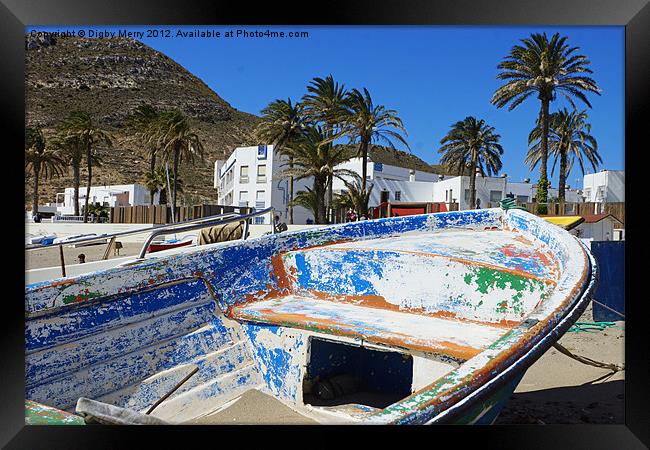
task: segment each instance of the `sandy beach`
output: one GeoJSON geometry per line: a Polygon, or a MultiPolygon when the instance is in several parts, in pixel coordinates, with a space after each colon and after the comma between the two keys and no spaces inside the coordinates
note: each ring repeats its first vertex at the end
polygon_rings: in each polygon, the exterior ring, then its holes
{"type": "MultiPolygon", "coordinates": [[[[49,267],[60,267],[60,259],[59,246],[54,247],[38,249],[27,251],[25,255],[25,270],[49,267]]],[[[85,261],[89,262],[102,260],[107,244],[89,246],[74,248],[67,246],[63,246],[65,266],[78,263],[77,256],[82,253],[85,255],[85,261]]],[[[133,256],[138,254],[142,247],[143,243],[127,242],[123,242],[123,246],[118,257],[111,251],[109,255],[109,259],[119,258],[126,256],[133,256]]]]}
{"type": "MultiPolygon", "coordinates": [[[[613,373],[609,370],[585,365],[551,348],[534,364],[529,368],[506,406],[497,420],[495,424],[514,424],[518,423],[539,424],[577,424],[586,423],[609,424],[624,424],[624,385],[625,371],[613,373]]],[[[603,331],[587,332],[568,332],[559,340],[560,344],[576,355],[584,356],[600,362],[624,365],[624,322],[621,321],[603,331]]],[[[585,322],[592,321],[592,309],[590,304],[578,321],[585,322]]]]}

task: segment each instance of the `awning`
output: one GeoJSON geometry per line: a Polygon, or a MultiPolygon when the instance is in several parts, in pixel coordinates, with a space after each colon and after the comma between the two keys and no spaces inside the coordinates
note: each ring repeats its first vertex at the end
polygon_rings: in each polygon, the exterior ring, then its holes
{"type": "Polygon", "coordinates": [[[559,226],[565,229],[565,230],[569,230],[584,222],[584,218],[580,216],[553,216],[551,217],[544,217],[545,220],[551,223],[559,226]]]}

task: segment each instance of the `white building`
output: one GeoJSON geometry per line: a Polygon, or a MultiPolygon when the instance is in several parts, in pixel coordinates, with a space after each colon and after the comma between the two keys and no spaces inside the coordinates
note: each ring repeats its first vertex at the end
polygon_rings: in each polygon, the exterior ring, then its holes
{"type": "MultiPolygon", "coordinates": [[[[449,208],[450,203],[459,203],[459,210],[465,210],[470,208],[469,204],[470,192],[469,186],[470,176],[457,176],[455,177],[446,177],[435,183],[433,202],[445,202],[449,208]]],[[[475,183],[476,189],[476,196],[479,208],[485,208],[496,207],[505,195],[507,179],[503,177],[483,177],[477,174],[475,183]]]]}
{"type": "MultiPolygon", "coordinates": [[[[142,185],[137,184],[101,186],[91,186],[89,200],[89,204],[98,203],[106,207],[147,205],[151,204],[151,199],[149,190],[142,185]]],[[[64,193],[57,193],[57,215],[74,215],[74,188],[65,188],[64,193]],[[63,203],[58,203],[60,196],[63,196],[63,203]]],[[[80,186],[79,191],[79,211],[81,212],[85,204],[86,192],[86,186],[80,186]]],[[[154,193],[154,204],[159,204],[159,193],[154,193]]]]}
{"type": "MultiPolygon", "coordinates": [[[[218,191],[218,203],[224,205],[254,207],[258,210],[273,206],[281,222],[288,222],[289,180],[279,178],[279,173],[287,168],[286,164],[288,159],[275,153],[272,145],[237,147],[226,161],[220,160],[215,162],[214,186],[218,191]]],[[[367,182],[376,185],[373,189],[369,206],[377,206],[385,196],[392,201],[420,201],[418,197],[422,195],[432,198],[432,183],[439,176],[433,173],[390,165],[373,159],[372,154],[367,162],[367,182]]],[[[296,206],[293,210],[295,224],[303,224],[314,220],[312,212],[304,208],[296,206]]],[[[348,162],[341,164],[336,168],[351,170],[361,176],[363,164],[361,158],[351,158],[348,162]]],[[[294,180],[294,195],[298,192],[312,186],[312,179],[294,180]]],[[[335,178],[333,184],[333,192],[338,193],[347,188],[342,180],[335,178]]],[[[269,223],[270,217],[257,217],[255,223],[269,223]]]]}
{"type": "Polygon", "coordinates": [[[594,215],[583,215],[584,221],[576,227],[570,230],[570,233],[582,239],[588,239],[596,241],[622,240],[622,233],[615,233],[614,230],[620,231],[622,225],[620,221],[610,214],[596,214],[594,215]]]}
{"type": "Polygon", "coordinates": [[[609,203],[616,202],[625,202],[625,171],[619,171],[603,170],[596,173],[588,174],[583,177],[583,185],[582,194],[585,202],[609,203]]]}
{"type": "MultiPolygon", "coordinates": [[[[218,191],[218,204],[223,205],[253,207],[259,210],[273,206],[281,222],[288,222],[289,179],[278,179],[278,174],[286,168],[287,158],[277,154],[273,150],[273,145],[237,147],[226,161],[220,160],[215,162],[214,186],[218,191]]],[[[301,207],[293,207],[294,224],[305,224],[309,218],[313,219],[311,212],[301,207]]],[[[294,180],[294,194],[312,184],[311,180],[294,180]]],[[[256,224],[270,223],[271,218],[267,216],[261,216],[254,219],[256,224]]]]}
{"type": "MultiPolygon", "coordinates": [[[[515,182],[508,181],[507,183],[506,194],[511,196],[516,199],[517,203],[524,203],[533,202],[536,196],[537,184],[530,183],[529,181],[515,182]]],[[[571,189],[567,186],[565,190],[565,201],[568,202],[576,202],[574,203],[582,202],[582,197],[579,195],[577,190],[571,189]]],[[[548,198],[553,199],[558,197],[558,189],[550,187],[548,191],[548,198]]]]}

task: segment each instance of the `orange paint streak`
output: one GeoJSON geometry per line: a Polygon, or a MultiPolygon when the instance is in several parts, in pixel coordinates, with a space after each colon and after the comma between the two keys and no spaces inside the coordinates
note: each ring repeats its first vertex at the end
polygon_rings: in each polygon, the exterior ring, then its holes
{"type": "MultiPolygon", "coordinates": [[[[372,343],[382,344],[431,353],[437,353],[466,360],[480,353],[482,349],[459,345],[448,341],[426,341],[418,339],[399,333],[393,333],[393,336],[367,336],[353,329],[353,326],[329,319],[309,317],[302,314],[292,313],[279,314],[270,309],[257,310],[258,314],[247,314],[246,309],[233,308],[233,318],[282,325],[291,325],[301,329],[316,330],[335,335],[360,338],[372,343]]],[[[383,330],[375,329],[380,334],[383,330]]]]}
{"type": "Polygon", "coordinates": [[[282,259],[282,255],[281,253],[271,257],[271,264],[273,268],[273,272],[276,282],[278,289],[287,291],[291,292],[292,288],[292,284],[291,284],[282,259]]]}
{"type": "Polygon", "coordinates": [[[519,324],[521,321],[511,321],[503,319],[498,322],[487,322],[478,320],[459,317],[453,312],[449,311],[432,311],[421,308],[403,307],[387,302],[384,297],[376,295],[369,295],[363,296],[359,295],[331,294],[319,291],[310,290],[305,292],[309,296],[320,300],[338,302],[366,307],[393,311],[459,321],[465,323],[471,323],[498,328],[510,329],[519,324]]]}

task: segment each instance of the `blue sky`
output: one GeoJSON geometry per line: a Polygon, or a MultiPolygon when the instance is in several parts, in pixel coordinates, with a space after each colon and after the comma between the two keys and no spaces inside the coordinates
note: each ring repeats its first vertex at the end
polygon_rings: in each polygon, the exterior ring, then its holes
{"type": "MultiPolygon", "coordinates": [[[[624,27],[508,27],[405,26],[255,27],[177,27],[155,27],[174,30],[212,29],[223,32],[220,38],[143,37],[141,41],[172,58],[202,80],[235,108],[258,115],[263,107],[276,98],[299,100],[306,91],[306,86],[313,77],[331,75],[347,87],[368,88],[375,102],[397,110],[408,132],[407,140],[413,153],[429,163],[437,163],[439,143],[452,123],[471,115],[484,119],[498,131],[504,149],[503,170],[513,182],[529,177],[536,181],[538,172],[531,173],[523,163],[527,147],[527,137],[539,110],[539,102],[532,97],[514,110],[498,109],[489,102],[493,93],[502,83],[496,79],[498,63],[518,41],[534,32],[560,33],[567,36],[569,44],[578,47],[592,62],[593,77],[603,91],[601,96],[589,94],[592,108],[588,113],[603,161],[602,168],[620,170],[624,168],[624,27]],[[224,38],[225,31],[238,30],[309,31],[309,38],[224,38]]],[[[112,30],[125,29],[142,31],[153,27],[93,27],[75,29],[112,30]]],[[[578,167],[569,175],[568,184],[573,186],[581,175],[578,167]]],[[[559,99],[551,105],[551,111],[569,105],[559,99]]],[[[551,184],[558,184],[556,172],[551,184]]],[[[65,28],[47,27],[48,31],[65,28]]]]}

